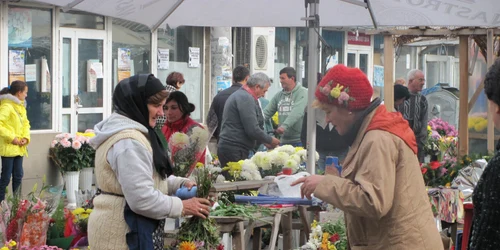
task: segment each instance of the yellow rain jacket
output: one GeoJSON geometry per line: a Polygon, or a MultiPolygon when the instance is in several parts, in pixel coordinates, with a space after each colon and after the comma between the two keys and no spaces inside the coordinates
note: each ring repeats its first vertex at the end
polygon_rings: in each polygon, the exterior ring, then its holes
{"type": "Polygon", "coordinates": [[[6,157],[27,156],[27,143],[23,146],[12,144],[13,139],[18,137],[18,141],[25,137],[30,143],[30,124],[28,119],[24,102],[19,100],[18,98],[10,94],[0,95],[0,156],[6,157]]]}

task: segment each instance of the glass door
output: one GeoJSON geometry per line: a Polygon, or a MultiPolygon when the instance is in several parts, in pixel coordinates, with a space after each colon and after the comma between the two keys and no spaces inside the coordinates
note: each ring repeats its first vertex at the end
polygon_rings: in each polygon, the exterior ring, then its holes
{"type": "Polygon", "coordinates": [[[106,32],[95,30],[90,31],[82,29],[69,29],[61,28],[60,33],[60,51],[61,55],[60,76],[62,98],[61,105],[61,118],[60,131],[70,133],[83,132],[88,129],[93,129],[94,125],[104,118],[105,110],[109,109],[110,105],[110,98],[104,98],[106,95],[105,86],[109,86],[109,80],[106,74],[104,73],[106,68],[104,63],[106,32]]]}
{"type": "Polygon", "coordinates": [[[370,58],[371,54],[369,49],[348,49],[346,58],[347,58],[346,66],[349,67],[353,67],[358,68],[367,75],[369,80],[371,82],[373,78],[372,75],[373,62],[370,58]]]}

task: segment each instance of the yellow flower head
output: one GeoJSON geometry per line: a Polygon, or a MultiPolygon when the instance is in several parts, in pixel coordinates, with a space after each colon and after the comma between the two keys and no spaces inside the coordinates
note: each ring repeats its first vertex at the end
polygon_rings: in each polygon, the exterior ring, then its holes
{"type": "Polygon", "coordinates": [[[329,241],[329,233],[325,232],[324,231],[322,238],[322,244],[326,245],[325,246],[326,248],[326,246],[329,241]]]}
{"type": "Polygon", "coordinates": [[[328,241],[328,246],[327,244],[328,250],[337,250],[337,249],[333,243],[329,242],[328,241]]]}
{"type": "Polygon", "coordinates": [[[2,246],[4,247],[0,248],[0,250],[8,250],[10,249],[6,246],[2,246]]]}
{"type": "Polygon", "coordinates": [[[9,243],[10,248],[11,247],[15,247],[17,245],[16,241],[11,240],[9,243]]]}
{"type": "Polygon", "coordinates": [[[295,147],[295,151],[296,153],[304,149],[303,147],[295,147]]]}
{"type": "Polygon", "coordinates": [[[449,182],[447,183],[446,183],[445,187],[448,188],[450,188],[451,187],[451,183],[449,182]]]}
{"type": "Polygon", "coordinates": [[[337,84],[337,86],[331,90],[330,94],[333,98],[337,98],[339,97],[341,92],[344,87],[339,84],[337,84]]]}
{"type": "Polygon", "coordinates": [[[72,211],[72,214],[76,216],[77,215],[79,215],[85,212],[85,209],[84,209],[80,207],[72,211]]]}
{"type": "Polygon", "coordinates": [[[203,168],[204,166],[204,164],[199,162],[196,164],[196,168],[203,168]]]}
{"type": "Polygon", "coordinates": [[[279,123],[279,115],[277,111],[272,117],[272,120],[275,125],[278,125],[279,123]]]}
{"type": "Polygon", "coordinates": [[[193,242],[189,242],[186,241],[182,242],[181,242],[179,246],[179,250],[196,250],[196,246],[193,242]]]}
{"type": "Polygon", "coordinates": [[[313,220],[312,224],[311,225],[312,228],[316,228],[318,223],[316,220],[313,220]]]}

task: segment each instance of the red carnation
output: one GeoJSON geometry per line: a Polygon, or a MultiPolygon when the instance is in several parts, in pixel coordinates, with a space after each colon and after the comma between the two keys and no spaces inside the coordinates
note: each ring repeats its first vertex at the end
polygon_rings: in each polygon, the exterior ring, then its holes
{"type": "Polygon", "coordinates": [[[433,161],[429,163],[430,166],[432,170],[434,170],[438,169],[441,165],[439,161],[433,161]]]}
{"type": "Polygon", "coordinates": [[[224,250],[224,245],[222,244],[220,244],[217,246],[217,250],[224,250]]]}
{"type": "Polygon", "coordinates": [[[340,235],[339,237],[338,233],[333,234],[330,238],[329,237],[330,242],[334,243],[340,240],[340,235]]]}
{"type": "Polygon", "coordinates": [[[421,168],[422,175],[423,173],[424,175],[427,171],[427,168],[423,167],[425,168],[421,168]]]}

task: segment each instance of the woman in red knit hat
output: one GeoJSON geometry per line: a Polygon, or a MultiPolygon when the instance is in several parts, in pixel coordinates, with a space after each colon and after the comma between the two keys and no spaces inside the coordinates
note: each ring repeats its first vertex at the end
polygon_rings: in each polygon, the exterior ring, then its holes
{"type": "Polygon", "coordinates": [[[341,173],[309,176],[297,180],[292,185],[303,183],[301,187],[302,195],[308,198],[312,195],[344,211],[350,249],[357,250],[367,249],[374,250],[402,249],[443,250],[443,245],[436,227],[416,154],[417,148],[415,137],[406,120],[402,119],[401,113],[389,112],[379,99],[371,100],[373,89],[365,74],[357,68],[348,68],[343,65],[338,65],[330,69],[318,86],[315,93],[316,99],[313,105],[324,110],[326,114],[326,120],[334,125],[339,134],[346,138],[350,149],[343,163],[341,173]]]}

